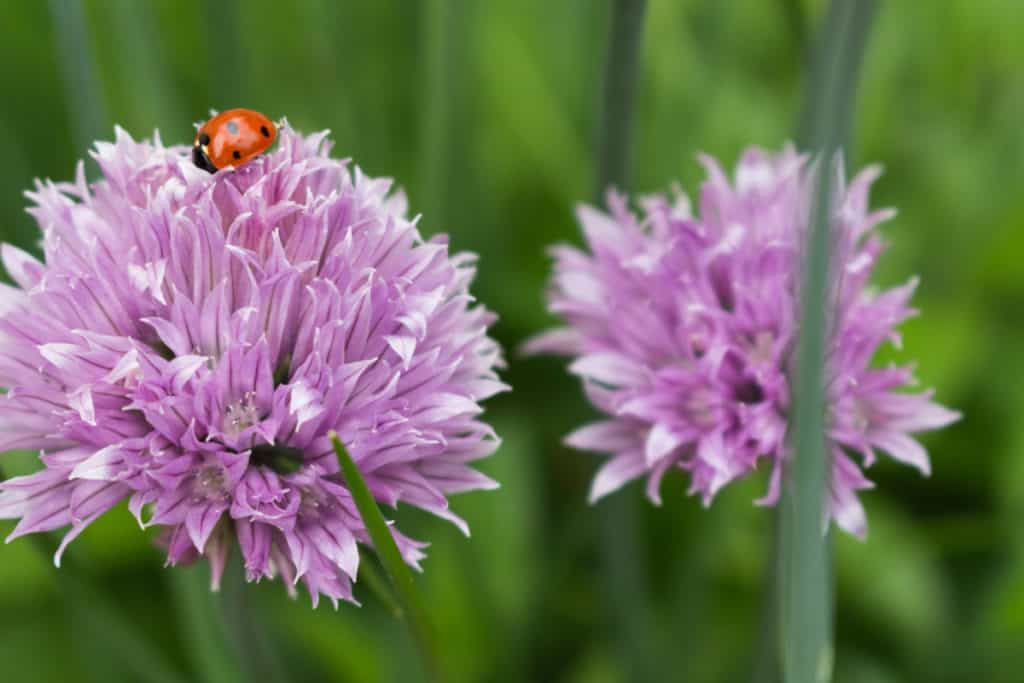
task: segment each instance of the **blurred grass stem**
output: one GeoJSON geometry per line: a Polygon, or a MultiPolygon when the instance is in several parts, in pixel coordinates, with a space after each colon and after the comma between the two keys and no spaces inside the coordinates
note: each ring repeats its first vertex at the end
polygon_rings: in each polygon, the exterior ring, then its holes
{"type": "Polygon", "coordinates": [[[426,221],[436,231],[445,230],[448,223],[448,209],[451,183],[456,169],[452,169],[452,111],[456,98],[456,40],[460,38],[458,20],[465,17],[466,10],[458,0],[427,0],[423,6],[422,59],[425,72],[423,98],[424,106],[420,135],[419,168],[420,203],[426,221]]]}
{"type": "Polygon", "coordinates": [[[601,203],[609,186],[615,186],[624,191],[629,188],[632,162],[632,134],[636,94],[638,89],[640,49],[647,0],[611,0],[610,35],[604,75],[602,118],[598,141],[598,173],[596,185],[596,202],[601,203]]]}
{"type": "Polygon", "coordinates": [[[753,654],[753,668],[751,676],[752,683],[776,683],[780,676],[779,643],[779,629],[781,594],[782,550],[781,544],[782,532],[782,508],[772,509],[772,525],[773,537],[765,567],[765,574],[762,586],[762,604],[758,627],[757,640],[753,654]]]}
{"type": "Polygon", "coordinates": [[[90,33],[82,0],[49,0],[50,15],[55,37],[54,43],[58,51],[58,63],[64,88],[68,119],[76,149],[86,150],[100,134],[108,129],[103,99],[103,90],[97,76],[93,49],[89,40],[90,33]]]}
{"type": "Polygon", "coordinates": [[[195,565],[189,567],[175,567],[166,573],[173,595],[172,603],[175,607],[179,623],[179,633],[197,676],[195,680],[207,683],[245,683],[246,679],[242,671],[240,662],[233,656],[224,622],[210,593],[209,578],[206,567],[195,565]]]}
{"type": "Polygon", "coordinates": [[[258,609],[256,587],[248,585],[245,579],[245,571],[241,560],[231,559],[226,569],[220,594],[210,596],[218,601],[227,637],[234,647],[235,658],[248,681],[264,683],[287,683],[288,679],[285,668],[277,654],[277,645],[267,632],[267,627],[272,623],[265,611],[258,609]]]}
{"type": "MultiPolygon", "coordinates": [[[[603,500],[599,508],[601,521],[603,560],[612,619],[619,630],[620,652],[627,669],[627,681],[652,681],[658,678],[657,664],[651,652],[654,641],[651,627],[647,586],[645,552],[638,540],[641,521],[636,500],[625,491],[603,500]]],[[[609,186],[628,192],[631,174],[634,105],[638,88],[640,51],[647,0],[611,0],[609,38],[604,77],[602,117],[597,139],[598,165],[594,202],[602,205],[609,186]]]]}
{"type": "Polygon", "coordinates": [[[377,560],[362,548],[360,552],[359,578],[396,619],[404,619],[404,613],[401,606],[397,602],[387,581],[380,573],[377,566],[377,560]]]}
{"type": "Polygon", "coordinates": [[[827,338],[829,275],[831,196],[836,177],[834,163],[843,163],[837,153],[843,148],[849,131],[859,68],[874,8],[873,0],[832,0],[815,46],[799,135],[800,146],[814,154],[818,164],[811,211],[802,294],[801,330],[797,353],[792,440],[795,459],[790,465],[782,503],[781,541],[782,545],[781,610],[783,672],[787,683],[830,682],[834,655],[829,536],[821,531],[831,461],[825,445],[825,363],[827,338]]]}

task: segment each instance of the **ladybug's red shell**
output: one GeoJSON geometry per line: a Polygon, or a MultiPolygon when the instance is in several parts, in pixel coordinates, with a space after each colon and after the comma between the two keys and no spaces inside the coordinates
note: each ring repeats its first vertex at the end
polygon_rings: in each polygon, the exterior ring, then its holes
{"type": "Polygon", "coordinates": [[[239,108],[227,110],[216,115],[198,129],[193,146],[193,161],[196,166],[212,173],[227,166],[240,167],[267,149],[276,138],[276,126],[263,114],[252,110],[239,108]]]}

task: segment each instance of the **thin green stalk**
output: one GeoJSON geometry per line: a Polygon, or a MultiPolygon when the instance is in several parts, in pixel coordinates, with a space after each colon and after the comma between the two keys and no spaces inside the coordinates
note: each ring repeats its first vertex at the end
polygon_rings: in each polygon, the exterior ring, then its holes
{"type": "Polygon", "coordinates": [[[833,0],[818,39],[800,134],[802,146],[812,151],[818,159],[802,289],[802,317],[797,354],[793,427],[794,460],[790,466],[783,502],[781,540],[783,547],[782,601],[783,667],[786,683],[830,682],[834,655],[833,645],[832,588],[829,539],[822,531],[822,517],[831,463],[825,441],[825,400],[824,371],[828,313],[831,194],[835,177],[832,165],[846,140],[852,116],[858,72],[874,8],[872,0],[833,0]]]}
{"type": "Polygon", "coordinates": [[[453,181],[451,163],[452,152],[451,141],[452,107],[455,102],[455,45],[453,39],[457,37],[458,19],[465,16],[465,9],[458,0],[427,0],[423,6],[422,58],[425,71],[423,99],[424,104],[420,144],[419,183],[421,195],[419,203],[422,207],[425,221],[436,230],[447,229],[448,191],[453,181]]]}
{"type": "Polygon", "coordinates": [[[840,150],[849,139],[859,71],[876,5],[874,0],[832,0],[813,48],[809,77],[802,114],[797,132],[800,147],[820,152],[840,150]]]}
{"type": "MultiPolygon", "coordinates": [[[[650,608],[646,583],[646,564],[642,544],[638,541],[640,522],[636,500],[625,492],[601,502],[602,549],[609,603],[619,636],[619,646],[629,680],[649,681],[658,679],[658,666],[652,654],[654,640],[650,623],[650,608]]],[[[594,200],[600,205],[610,185],[627,192],[630,184],[634,106],[639,80],[640,49],[647,0],[611,0],[610,31],[604,78],[602,119],[598,139],[598,167],[594,200]]]]}
{"type": "Polygon", "coordinates": [[[58,51],[58,60],[68,108],[68,116],[76,150],[84,150],[106,129],[107,121],[102,95],[103,90],[97,75],[84,8],[81,0],[50,0],[49,4],[52,24],[54,29],[54,43],[58,51]]]}
{"type": "Polygon", "coordinates": [[[154,128],[163,129],[166,141],[176,141],[179,135],[187,138],[192,130],[189,124],[193,119],[205,114],[205,110],[186,113],[175,79],[169,77],[168,54],[163,28],[160,24],[154,4],[135,0],[110,0],[99,5],[111,35],[117,35],[123,53],[132,58],[119,60],[117,65],[119,81],[131,85],[131,95],[117,112],[118,121],[124,122],[130,115],[139,133],[149,135],[154,128]]]}
{"type": "Polygon", "coordinates": [[[373,544],[375,550],[400,602],[405,619],[416,642],[423,660],[426,676],[436,680],[440,679],[439,661],[435,654],[433,632],[410,569],[403,559],[388,524],[354,461],[334,431],[329,434],[346,483],[373,544]]]}
{"type": "Polygon", "coordinates": [[[220,612],[228,639],[234,647],[235,658],[248,681],[259,681],[263,683],[287,683],[288,677],[285,668],[277,654],[278,646],[267,632],[268,619],[254,603],[256,588],[247,584],[242,561],[232,559],[226,569],[220,594],[210,595],[214,599],[219,598],[220,612]]]}
{"type": "Polygon", "coordinates": [[[360,578],[381,603],[387,608],[395,619],[404,619],[404,612],[396,600],[387,580],[381,575],[377,567],[377,560],[361,549],[360,553],[361,557],[359,569],[360,578]]]}
{"type": "Polygon", "coordinates": [[[802,0],[777,0],[791,38],[796,45],[798,53],[803,57],[805,52],[807,39],[807,27],[806,12],[802,0]]]}
{"type": "Polygon", "coordinates": [[[179,619],[179,632],[197,676],[197,680],[207,683],[245,683],[246,679],[239,662],[232,654],[224,623],[210,594],[208,570],[199,565],[190,567],[177,567],[167,572],[174,603],[179,619]]]}
{"type": "Polygon", "coordinates": [[[627,492],[621,492],[601,502],[600,510],[602,558],[605,574],[607,604],[611,609],[614,629],[618,631],[616,640],[620,658],[626,669],[626,679],[632,681],[653,681],[660,680],[658,662],[654,659],[655,641],[650,618],[651,607],[647,587],[647,562],[639,539],[642,528],[638,500],[627,492]]]}
{"type": "Polygon", "coordinates": [[[634,107],[639,79],[640,48],[647,0],[611,0],[611,15],[610,32],[604,79],[602,120],[598,145],[599,151],[596,200],[602,203],[604,193],[611,184],[625,190],[630,185],[634,107]]]}
{"type": "Polygon", "coordinates": [[[751,677],[752,683],[776,683],[779,679],[780,670],[778,633],[780,617],[782,562],[783,562],[781,542],[782,534],[782,509],[776,508],[773,512],[773,539],[766,565],[762,591],[763,601],[758,628],[758,635],[753,658],[754,664],[751,677]]]}

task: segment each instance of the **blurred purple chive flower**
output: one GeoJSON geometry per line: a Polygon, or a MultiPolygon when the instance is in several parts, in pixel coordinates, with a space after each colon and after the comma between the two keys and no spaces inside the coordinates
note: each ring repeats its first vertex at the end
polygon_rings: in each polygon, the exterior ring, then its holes
{"type": "MultiPolygon", "coordinates": [[[[44,263],[10,245],[3,245],[2,260],[17,287],[0,285],[0,384],[9,390],[0,400],[0,449],[41,449],[42,471],[0,484],[0,517],[21,519],[9,538],[70,526],[56,557],[87,525],[123,499],[143,526],[161,526],[169,564],[208,558],[215,588],[236,538],[249,580],[280,575],[289,586],[302,579],[313,598],[350,599],[359,561],[357,545],[371,543],[347,489],[327,435],[332,428],[341,435],[378,501],[393,506],[403,501],[468,528],[448,507],[447,494],[498,486],[469,465],[493,452],[499,441],[490,426],[478,420],[478,402],[506,389],[494,372],[502,364],[499,347],[486,334],[495,316],[472,303],[473,255],[450,255],[445,237],[422,240],[400,194],[389,194],[390,181],[370,178],[329,156],[325,133],[304,137],[284,128],[277,150],[240,168],[211,175],[192,166],[188,148],[134,141],[119,129],[114,143],[97,143],[94,155],[104,178],[87,185],[81,163],[74,184],[37,183],[31,211],[43,230],[44,263]]],[[[416,568],[425,545],[393,531],[405,560],[416,568]]]]}
{"type": "MultiPolygon", "coordinates": [[[[787,458],[786,427],[791,404],[790,381],[798,330],[801,251],[807,229],[814,167],[789,147],[776,156],[755,148],[744,153],[732,183],[714,159],[701,157],[709,177],[701,189],[699,215],[695,216],[681,191],[672,201],[660,195],[641,199],[642,219],[631,213],[623,196],[609,193],[610,216],[584,205],[578,213],[590,254],[565,245],[554,248],[555,268],[548,307],[569,325],[543,334],[527,343],[527,352],[551,352],[575,357],[569,371],[582,377],[588,398],[610,419],[587,425],[566,438],[572,447],[612,454],[593,480],[590,497],[593,502],[638,477],[647,477],[647,496],[658,504],[661,479],[672,468],[689,472],[691,489],[707,506],[723,486],[754,471],[765,458],[771,471],[769,489],[758,504],[773,505],[779,499],[783,461],[787,458]]],[[[841,176],[834,220],[832,315],[828,361],[828,433],[833,462],[827,513],[842,529],[859,536],[866,534],[866,519],[856,491],[873,486],[850,455],[858,452],[869,467],[878,449],[929,474],[927,452],[908,434],[948,425],[960,416],[931,401],[932,391],[914,394],[902,391],[914,382],[910,367],[873,368],[868,364],[882,342],[900,343],[895,327],[914,313],[907,305],[917,281],[876,295],[866,285],[883,245],[874,227],[894,214],[890,210],[868,211],[868,191],[880,171],[872,166],[847,184],[841,176]]]]}

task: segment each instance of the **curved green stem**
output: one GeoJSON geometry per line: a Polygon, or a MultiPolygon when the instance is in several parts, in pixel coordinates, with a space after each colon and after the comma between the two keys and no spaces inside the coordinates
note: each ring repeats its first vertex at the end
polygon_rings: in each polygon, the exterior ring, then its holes
{"type": "Polygon", "coordinates": [[[411,570],[402,557],[388,524],[354,461],[349,454],[336,433],[332,431],[329,435],[347,485],[374,546],[376,552],[397,596],[407,623],[422,656],[426,675],[435,680],[441,680],[439,661],[435,655],[433,631],[416,587],[411,570]]]}
{"type": "Polygon", "coordinates": [[[387,609],[393,617],[400,620],[405,618],[404,611],[397,601],[387,581],[378,571],[375,558],[369,556],[367,552],[361,550],[361,556],[359,568],[360,579],[364,581],[370,590],[387,609]]]}

